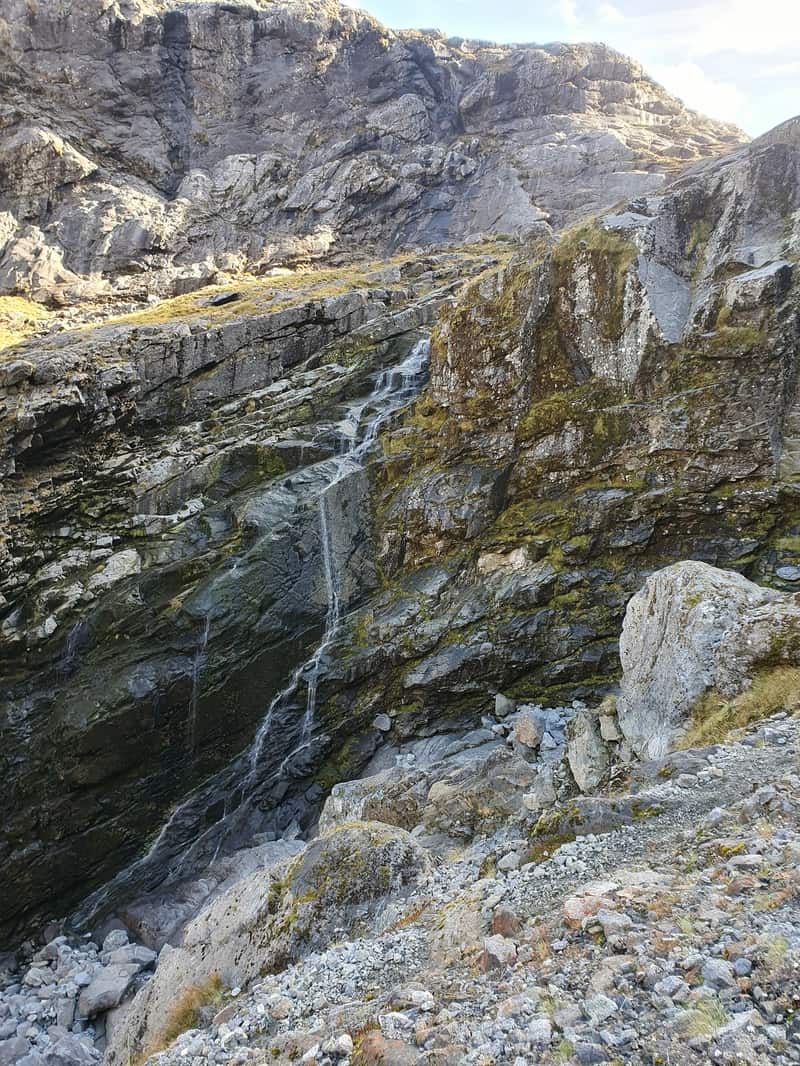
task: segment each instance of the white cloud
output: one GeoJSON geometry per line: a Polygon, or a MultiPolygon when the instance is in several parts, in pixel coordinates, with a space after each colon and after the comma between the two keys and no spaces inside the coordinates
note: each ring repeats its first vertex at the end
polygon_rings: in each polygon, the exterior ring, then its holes
{"type": "Polygon", "coordinates": [[[625,17],[622,11],[612,3],[606,2],[597,3],[596,12],[598,18],[607,23],[614,23],[618,24],[625,21],[625,17]]]}
{"type": "Polygon", "coordinates": [[[800,45],[800,19],[796,0],[760,0],[756,4],[749,0],[717,0],[697,7],[689,16],[685,39],[690,55],[705,56],[728,51],[741,52],[749,56],[756,54],[769,54],[792,45],[800,45]]]}
{"type": "Polygon", "coordinates": [[[576,0],[558,0],[557,7],[559,16],[564,23],[571,27],[576,27],[580,21],[577,13],[576,0]]]}
{"type": "Polygon", "coordinates": [[[746,101],[743,93],[732,83],[711,78],[697,63],[685,61],[674,64],[649,64],[649,73],[672,93],[681,98],[686,105],[711,117],[734,122],[741,121],[741,117],[746,107],[746,101]]]}

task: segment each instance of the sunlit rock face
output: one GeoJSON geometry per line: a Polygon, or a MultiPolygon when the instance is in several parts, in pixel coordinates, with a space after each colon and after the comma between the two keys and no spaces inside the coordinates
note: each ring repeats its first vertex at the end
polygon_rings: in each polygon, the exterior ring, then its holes
{"type": "Polygon", "coordinates": [[[744,141],[742,132],[694,113],[649,79],[639,64],[601,45],[503,46],[444,38],[432,31],[394,33],[364,13],[328,0],[171,5],[145,0],[108,4],[87,0],[69,4],[8,0],[0,17],[0,190],[0,291],[20,291],[48,301],[186,291],[227,272],[262,269],[364,247],[377,251],[452,241],[487,232],[522,234],[546,220],[557,226],[587,212],[663,186],[666,176],[693,160],[716,155],[744,141]]]}
{"type": "Polygon", "coordinates": [[[531,241],[507,269],[481,278],[442,314],[433,340],[430,384],[409,423],[389,437],[376,491],[381,566],[387,587],[354,617],[346,668],[328,678],[325,707],[328,717],[388,711],[399,734],[410,736],[480,715],[492,693],[559,703],[606,692],[619,676],[619,636],[626,604],[650,573],[679,560],[693,559],[742,572],[747,578],[791,592],[800,589],[800,515],[798,511],[798,407],[800,146],[797,119],[720,161],[698,164],[657,195],[640,197],[553,240],[531,241]]]}

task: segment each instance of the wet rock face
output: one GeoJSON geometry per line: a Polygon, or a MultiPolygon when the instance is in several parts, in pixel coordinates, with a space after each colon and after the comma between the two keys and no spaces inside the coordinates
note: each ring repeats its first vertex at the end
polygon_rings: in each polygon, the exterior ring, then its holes
{"type": "Polygon", "coordinates": [[[393,33],[366,14],[327,0],[298,3],[190,4],[174,11],[159,0],[107,5],[91,0],[66,5],[8,0],[0,24],[0,54],[6,72],[0,94],[0,185],[0,291],[18,291],[58,302],[111,293],[184,292],[221,273],[315,258],[339,248],[393,249],[456,239],[483,232],[522,233],[547,217],[556,223],[638,193],[654,192],[676,166],[725,151],[745,139],[739,130],[695,115],[646,77],[638,64],[602,46],[493,47],[419,32],[393,33]]]}
{"type": "MultiPolygon", "coordinates": [[[[183,879],[219,851],[227,815],[236,815],[235,836],[282,827],[311,809],[322,793],[312,773],[330,738],[323,733],[296,758],[309,678],[302,677],[275,714],[274,732],[249,762],[232,760],[246,752],[273,699],[317,644],[330,604],[319,505],[320,494],[334,476],[341,421],[363,410],[380,367],[400,361],[454,283],[455,256],[425,261],[427,278],[313,298],[303,292],[281,309],[255,308],[252,295],[210,312],[203,303],[192,316],[150,324],[122,323],[21,346],[14,351],[20,374],[6,377],[0,428],[4,451],[0,677],[4,778],[10,788],[1,848],[4,907],[0,937],[11,939],[31,922],[59,916],[124,867],[129,876],[115,903],[153,890],[169,874],[183,879]],[[203,782],[197,798],[160,833],[171,807],[203,782]],[[286,807],[280,826],[264,824],[281,803],[286,807]],[[142,866],[129,864],[145,850],[150,858],[142,866]],[[178,861],[192,841],[192,861],[178,861]]],[[[328,545],[342,611],[364,597],[376,586],[366,472],[355,468],[327,499],[328,545]]]]}
{"type": "Polygon", "coordinates": [[[556,244],[534,243],[501,275],[484,277],[444,312],[434,337],[430,385],[406,426],[387,439],[377,498],[381,562],[390,583],[354,623],[347,674],[330,678],[328,714],[389,712],[400,736],[485,711],[492,692],[551,701],[603,692],[619,673],[617,642],[626,603],[651,572],[680,559],[698,559],[791,592],[799,588],[797,505],[798,380],[800,151],[794,122],[720,162],[698,165],[660,195],[637,199],[615,214],[567,231],[556,244]]]}

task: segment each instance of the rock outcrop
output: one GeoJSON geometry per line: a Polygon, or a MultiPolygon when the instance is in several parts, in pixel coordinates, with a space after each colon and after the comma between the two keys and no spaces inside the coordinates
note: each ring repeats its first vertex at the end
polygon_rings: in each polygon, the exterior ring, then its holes
{"type": "Polygon", "coordinates": [[[389,895],[395,900],[410,892],[430,867],[430,858],[405,831],[377,822],[352,822],[315,839],[292,862],[271,880],[260,870],[212,902],[184,931],[180,948],[163,948],[156,975],[134,998],[115,1037],[107,1061],[124,1064],[136,1052],[160,1046],[171,1015],[183,992],[216,975],[227,989],[241,986],[269,971],[278,972],[303,955],[324,949],[335,936],[351,932],[374,916],[389,895]]]}
{"type": "Polygon", "coordinates": [[[445,38],[436,32],[390,32],[367,14],[331,0],[252,0],[238,4],[117,0],[6,0],[0,19],[0,292],[19,292],[48,302],[186,292],[218,277],[368,248],[375,254],[404,247],[438,244],[485,232],[522,233],[547,218],[556,225],[636,194],[656,192],[676,168],[743,143],[743,133],[690,111],[648,77],[639,64],[601,45],[504,46],[445,38]]]}
{"type": "Polygon", "coordinates": [[[655,573],[629,602],[620,640],[621,680],[617,710],[620,727],[635,752],[645,758],[658,758],[666,754],[686,730],[701,697],[710,690],[730,699],[740,693],[758,668],[800,663],[800,597],[755,585],[738,573],[720,570],[699,562],[682,562],[655,573]]]}
{"type": "Polygon", "coordinates": [[[468,720],[487,708],[487,692],[554,703],[607,691],[619,675],[617,643],[626,604],[649,574],[680,559],[697,559],[791,593],[800,587],[798,487],[800,291],[797,262],[800,245],[800,120],[795,120],[723,160],[696,165],[659,195],[639,198],[612,214],[569,230],[555,242],[535,242],[497,276],[484,276],[443,313],[433,339],[430,385],[405,425],[387,436],[376,494],[380,563],[389,586],[354,617],[349,641],[340,642],[346,670],[332,671],[321,693],[329,721],[349,715],[365,721],[385,710],[400,738],[430,727],[431,719],[468,720]]]}
{"type": "MultiPolygon", "coordinates": [[[[288,801],[282,828],[323,794],[312,778],[316,752],[289,759],[301,743],[308,678],[302,676],[273,715],[275,732],[222,780],[211,778],[249,748],[273,701],[318,641],[331,601],[321,545],[320,496],[340,472],[336,450],[365,431],[370,419],[391,417],[394,389],[405,403],[400,379],[369,401],[383,366],[399,363],[464,277],[497,261],[490,248],[426,259],[399,260],[389,267],[315,272],[242,285],[235,300],[213,303],[230,290],[185,297],[99,328],[28,341],[0,364],[0,435],[5,475],[0,496],[2,766],[10,790],[2,848],[2,937],[32,918],[61,913],[140,855],[145,838],[159,846],[135,876],[136,892],[151,891],[168,870],[182,878],[195,868],[180,862],[190,845],[207,862],[216,851],[226,815],[245,804],[255,818],[259,792],[277,790],[264,808],[288,801]],[[175,803],[203,783],[194,807],[176,814],[166,835],[158,834],[175,803]]],[[[353,468],[329,495],[325,518],[343,611],[376,586],[366,472],[353,468]]],[[[319,743],[327,747],[351,735],[344,721],[319,743]]],[[[380,735],[373,730],[361,742],[367,757],[380,735]]]]}

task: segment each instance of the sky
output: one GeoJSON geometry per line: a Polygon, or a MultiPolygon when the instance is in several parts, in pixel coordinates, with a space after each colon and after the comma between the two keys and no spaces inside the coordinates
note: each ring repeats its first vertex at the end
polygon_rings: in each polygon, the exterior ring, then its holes
{"type": "Polygon", "coordinates": [[[350,6],[366,9],[390,28],[437,28],[449,35],[505,42],[601,41],[641,61],[648,73],[689,106],[717,119],[732,121],[754,137],[800,112],[800,0],[557,0],[493,0],[492,4],[482,0],[350,0],[350,6]]]}

